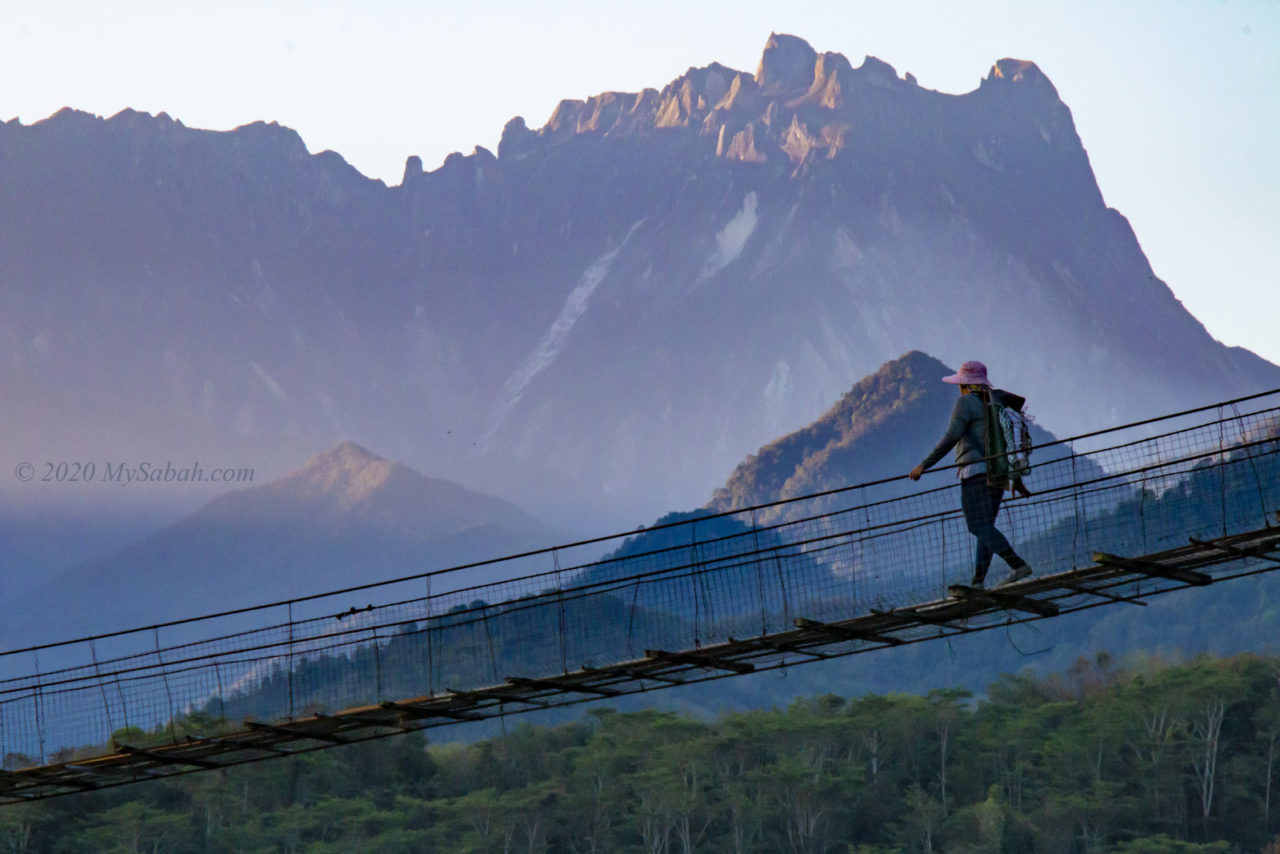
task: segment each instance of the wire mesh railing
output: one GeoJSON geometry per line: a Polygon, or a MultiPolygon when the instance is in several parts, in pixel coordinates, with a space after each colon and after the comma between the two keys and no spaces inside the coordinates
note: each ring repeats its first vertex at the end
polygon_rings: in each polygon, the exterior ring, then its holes
{"type": "MultiPolygon", "coordinates": [[[[953,472],[913,492],[901,477],[723,513],[694,513],[659,526],[462,567],[245,609],[0,654],[0,751],[7,771],[110,755],[119,745],[154,746],[225,732],[247,719],[277,723],[379,701],[471,691],[515,675],[539,678],[633,661],[651,650],[696,650],[734,638],[768,637],[792,629],[796,617],[831,621],[933,601],[970,576],[974,540],[965,527],[953,472]],[[506,580],[472,583],[499,574],[506,580]]],[[[1040,576],[1091,565],[1094,551],[1141,556],[1187,543],[1188,537],[1217,537],[1271,527],[1280,511],[1280,390],[1041,446],[1033,452],[1032,497],[1006,501],[998,524],[1040,576]]]]}

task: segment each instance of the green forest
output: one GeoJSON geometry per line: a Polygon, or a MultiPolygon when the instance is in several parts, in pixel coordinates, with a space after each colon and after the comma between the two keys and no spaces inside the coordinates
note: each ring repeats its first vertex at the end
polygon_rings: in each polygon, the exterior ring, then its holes
{"type": "Polygon", "coordinates": [[[1103,652],[1058,674],[1004,676],[979,699],[958,688],[918,695],[815,696],[781,709],[728,713],[710,721],[657,710],[625,714],[597,706],[576,721],[542,729],[510,719],[503,735],[478,742],[429,744],[419,733],[278,760],[0,808],[0,852],[225,852],[250,853],[425,852],[969,852],[1260,852],[1280,854],[1280,811],[1273,785],[1280,753],[1280,659],[1248,655],[1170,664],[1146,658],[1119,664],[1103,652]]]}

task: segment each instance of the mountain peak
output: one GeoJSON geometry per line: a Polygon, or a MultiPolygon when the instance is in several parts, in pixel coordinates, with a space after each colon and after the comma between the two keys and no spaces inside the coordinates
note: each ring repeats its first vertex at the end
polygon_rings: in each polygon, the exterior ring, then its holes
{"type": "Polygon", "coordinates": [[[49,116],[45,119],[33,123],[38,124],[74,120],[91,120],[98,121],[102,118],[96,114],[81,110],[68,106],[64,106],[49,116]]]}
{"type": "MultiPolygon", "coordinates": [[[[388,461],[350,440],[307,460],[297,471],[265,484],[225,493],[190,515],[113,554],[79,564],[32,593],[17,614],[60,614],[72,622],[46,618],[0,627],[0,635],[10,646],[28,638],[56,639],[44,633],[57,626],[76,625],[88,631],[120,629],[144,621],[160,621],[313,593],[320,589],[365,584],[536,549],[562,539],[565,534],[502,499],[468,490],[448,480],[428,477],[404,465],[388,461]],[[100,608],[101,590],[131,591],[107,609],[100,608]]],[[[492,569],[477,567],[442,583],[464,585],[488,583],[511,568],[505,564],[492,569]]]]}
{"type": "MultiPolygon", "coordinates": [[[[767,502],[905,472],[931,446],[954,401],[954,390],[939,381],[952,370],[936,358],[914,349],[859,381],[814,423],[770,442],[739,465],[707,506],[717,511],[767,502]]],[[[765,514],[770,519],[783,517],[794,508],[774,508],[765,514]]]]}
{"type": "Polygon", "coordinates": [[[1007,79],[1013,82],[1019,82],[1025,79],[1030,80],[1044,75],[1033,61],[1010,58],[1004,58],[994,64],[988,78],[996,78],[1007,79]]]}
{"type": "Polygon", "coordinates": [[[385,458],[375,454],[353,440],[345,440],[330,450],[317,455],[310,460],[307,465],[334,460],[346,465],[365,465],[378,462],[386,462],[385,458]]]}
{"type": "MultiPolygon", "coordinates": [[[[342,530],[355,526],[419,540],[494,524],[511,533],[545,533],[547,527],[504,499],[472,491],[452,481],[423,474],[403,464],[388,460],[349,440],[308,460],[302,467],[285,476],[253,490],[253,512],[263,519],[283,514],[342,530]]],[[[214,500],[230,507],[244,506],[235,493],[214,500]]]]}
{"type": "Polygon", "coordinates": [[[779,92],[808,89],[813,80],[818,54],[803,38],[785,34],[771,33],[763,52],[756,74],[756,82],[764,91],[779,92]]]}
{"type": "Polygon", "coordinates": [[[1033,61],[1010,58],[1004,58],[997,61],[992,67],[988,75],[982,82],[983,87],[992,85],[1017,86],[1020,90],[1033,92],[1055,101],[1059,100],[1057,90],[1049,79],[1033,61]]]}
{"type": "Polygon", "coordinates": [[[470,531],[501,529],[506,535],[545,535],[551,528],[505,500],[468,489],[452,481],[423,474],[403,464],[387,460],[350,439],[307,460],[299,469],[266,484],[224,494],[189,518],[235,526],[252,524],[264,529],[295,530],[324,530],[329,537],[358,530],[364,535],[420,542],[470,531]]]}
{"type": "MultiPolygon", "coordinates": [[[[530,130],[519,117],[507,124],[497,153],[507,163],[583,135],[614,138],[643,136],[658,130],[680,132],[675,138],[722,159],[757,164],[788,164],[794,176],[806,175],[819,161],[834,160],[860,136],[876,137],[870,126],[892,116],[889,125],[900,129],[937,120],[929,111],[939,98],[964,99],[966,95],[924,94],[911,74],[900,77],[892,65],[869,54],[856,68],[845,55],[830,51],[819,53],[802,37],[776,32],[769,34],[754,76],[717,63],[691,68],[662,88],[633,93],[608,91],[587,98],[561,100],[541,130],[530,130]]],[[[978,87],[996,98],[982,98],[997,109],[986,122],[1028,126],[1027,115],[1034,114],[1045,136],[1060,143],[1064,152],[1074,153],[1077,140],[1069,114],[1051,83],[1033,62],[1008,58],[999,60],[978,87]]],[[[983,147],[978,159],[997,160],[983,147]]],[[[930,137],[915,134],[911,144],[930,137]]],[[[986,146],[985,140],[965,144],[986,146]]],[[[936,158],[935,151],[920,156],[936,158]]]]}
{"type": "Polygon", "coordinates": [[[299,469],[284,479],[310,492],[340,496],[350,503],[357,503],[386,485],[399,466],[375,454],[353,441],[347,440],[330,450],[314,456],[299,469]]]}
{"type": "MultiPolygon", "coordinates": [[[[828,411],[811,424],[775,440],[744,460],[706,506],[718,512],[904,475],[933,446],[949,420],[956,398],[956,387],[941,381],[953,369],[925,352],[912,350],[855,383],[828,411]]],[[[812,503],[778,506],[761,511],[759,521],[769,523],[833,508],[840,501],[827,496],[812,503]]],[[[914,489],[903,480],[895,484],[881,485],[879,499],[914,489]]],[[[1034,423],[1031,427],[1032,441],[1040,447],[1054,440],[1052,435],[1034,423]]],[[[1038,452],[1037,465],[1064,451],[1060,448],[1038,452]]],[[[1053,481],[1040,474],[1036,482],[1041,489],[1052,488],[1053,481]]],[[[1080,465],[1094,465],[1084,459],[1080,465]]]]}

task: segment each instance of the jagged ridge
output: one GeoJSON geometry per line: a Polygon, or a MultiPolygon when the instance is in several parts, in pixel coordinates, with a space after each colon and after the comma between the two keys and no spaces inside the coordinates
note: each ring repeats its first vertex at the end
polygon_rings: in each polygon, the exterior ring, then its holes
{"type": "MultiPolygon", "coordinates": [[[[869,55],[856,69],[844,55],[832,52],[817,53],[806,41],[795,36],[773,33],[766,44],[755,75],[716,63],[689,70],[661,90],[647,89],[634,93],[610,91],[582,100],[562,99],[539,132],[528,129],[522,117],[514,118],[505,128],[498,156],[527,155],[538,139],[554,141],[581,134],[627,135],[683,128],[707,140],[718,158],[762,164],[778,157],[799,167],[812,158],[832,159],[845,150],[860,109],[881,90],[894,90],[899,98],[911,90],[920,98],[938,97],[938,93],[920,89],[912,74],[899,78],[893,66],[869,55]]],[[[1032,91],[1049,109],[1061,106],[1055,89],[1032,62],[1004,58],[995,64],[981,87],[1014,86],[1032,91]]]]}

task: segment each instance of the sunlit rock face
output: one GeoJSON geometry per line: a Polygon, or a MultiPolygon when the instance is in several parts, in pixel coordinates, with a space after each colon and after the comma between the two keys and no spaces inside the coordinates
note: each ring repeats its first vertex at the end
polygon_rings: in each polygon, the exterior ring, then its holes
{"type": "Polygon", "coordinates": [[[453,155],[432,171],[411,157],[399,187],[365,179],[333,152],[310,156],[294,131],[262,123],[223,133],[193,131],[166,117],[127,113],[106,120],[67,111],[35,125],[0,124],[0,349],[10,401],[29,436],[80,429],[95,442],[286,436],[315,450],[351,436],[396,458],[567,517],[640,521],[671,507],[698,506],[748,452],[819,417],[858,379],[916,348],[950,364],[981,358],[996,383],[1029,396],[1033,410],[1064,435],[1280,384],[1280,370],[1248,353],[1217,344],[1156,277],[1126,219],[1104,203],[1070,113],[1034,63],[1002,58],[968,94],[938,94],[871,56],[858,63],[775,33],[754,74],[711,63],[656,89],[562,101],[540,129],[516,117],[505,126],[497,150],[453,155]]]}

